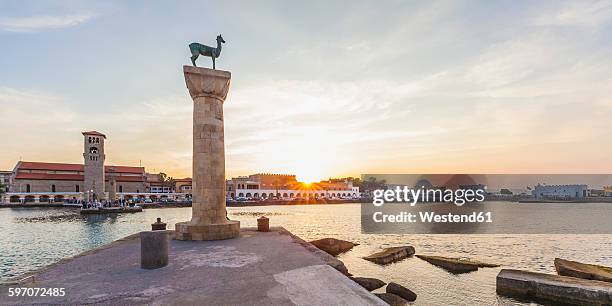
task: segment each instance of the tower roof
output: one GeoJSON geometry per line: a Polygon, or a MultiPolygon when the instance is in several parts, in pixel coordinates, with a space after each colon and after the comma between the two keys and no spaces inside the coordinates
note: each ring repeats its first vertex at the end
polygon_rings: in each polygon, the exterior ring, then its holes
{"type": "Polygon", "coordinates": [[[95,131],[85,131],[87,132],[82,132],[83,135],[91,135],[100,136],[105,138],[107,137],[103,134],[99,132],[95,131]]]}

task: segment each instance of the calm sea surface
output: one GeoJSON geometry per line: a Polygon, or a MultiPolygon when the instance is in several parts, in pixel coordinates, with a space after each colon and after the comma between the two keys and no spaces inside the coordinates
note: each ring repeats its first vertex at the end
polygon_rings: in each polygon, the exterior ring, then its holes
{"type": "MultiPolygon", "coordinates": [[[[426,254],[457,257],[466,257],[499,264],[504,267],[551,273],[555,273],[553,259],[557,257],[612,266],[612,235],[401,235],[361,234],[359,204],[345,204],[340,205],[316,205],[228,208],[230,218],[240,220],[242,226],[256,226],[256,218],[264,214],[270,218],[271,226],[282,226],[307,241],[331,236],[361,244],[339,257],[355,276],[373,277],[402,284],[419,294],[416,305],[473,305],[514,304],[512,300],[499,297],[495,294],[495,277],[501,268],[487,268],[463,275],[452,275],[417,258],[411,258],[383,267],[360,259],[385,247],[401,245],[414,245],[418,254],[426,254]]],[[[160,217],[173,228],[174,223],[190,219],[191,208],[148,209],[142,213],[114,215],[81,216],[75,208],[1,208],[0,213],[0,280],[4,280],[105,244],[133,233],[148,229],[156,217],[160,217]]]]}

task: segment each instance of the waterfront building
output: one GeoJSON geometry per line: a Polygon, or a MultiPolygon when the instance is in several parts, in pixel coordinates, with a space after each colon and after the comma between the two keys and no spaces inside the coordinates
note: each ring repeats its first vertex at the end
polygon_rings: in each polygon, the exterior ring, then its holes
{"type": "Polygon", "coordinates": [[[192,178],[184,178],[180,179],[175,179],[174,188],[174,192],[179,193],[185,194],[186,196],[190,198],[192,194],[192,178]]]}
{"type": "Polygon", "coordinates": [[[357,198],[360,196],[358,187],[354,186],[350,180],[338,181],[334,180],[322,181],[314,183],[305,183],[297,181],[296,175],[280,174],[259,173],[254,175],[236,177],[226,181],[226,193],[229,198],[236,199],[240,198],[267,199],[273,198],[282,199],[304,198],[339,199],[357,198]]]}
{"type": "Polygon", "coordinates": [[[105,165],[106,155],[104,149],[105,135],[96,131],[83,132],[84,139],[83,164],[19,161],[10,173],[4,174],[9,176],[8,191],[0,202],[11,203],[46,203],[89,200],[89,201],[110,199],[119,200],[139,199],[144,200],[149,199],[154,200],[165,197],[173,199],[184,198],[184,194],[175,193],[172,187],[151,190],[151,183],[157,188],[157,181],[149,182],[148,178],[159,177],[158,173],[153,175],[145,173],[145,168],[140,166],[127,166],[105,165]],[[169,193],[160,195],[165,190],[169,193]]]}
{"type": "Polygon", "coordinates": [[[12,172],[13,171],[0,171],[0,185],[2,185],[4,189],[4,192],[8,192],[9,190],[10,183],[10,179],[12,172]]]}
{"type": "Polygon", "coordinates": [[[589,192],[589,196],[592,197],[605,197],[605,193],[604,189],[590,189],[589,192]]]}
{"type": "Polygon", "coordinates": [[[604,186],[604,195],[607,197],[612,197],[612,186],[604,186]]]}
{"type": "Polygon", "coordinates": [[[547,198],[581,198],[589,196],[588,187],[586,184],[555,185],[543,185],[539,184],[533,189],[532,194],[536,199],[547,198]]]}
{"type": "Polygon", "coordinates": [[[145,173],[148,191],[151,193],[159,193],[166,194],[174,192],[174,188],[175,187],[171,186],[172,182],[164,181],[164,177],[159,173],[145,173]]]}

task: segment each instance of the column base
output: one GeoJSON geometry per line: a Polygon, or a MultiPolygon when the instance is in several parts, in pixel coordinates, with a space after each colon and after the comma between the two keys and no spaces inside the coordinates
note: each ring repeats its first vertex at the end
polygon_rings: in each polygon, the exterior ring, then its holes
{"type": "Polygon", "coordinates": [[[181,222],[175,224],[175,240],[195,240],[200,241],[229,239],[238,237],[240,232],[240,222],[231,220],[225,223],[215,224],[193,224],[190,222],[181,222]]]}

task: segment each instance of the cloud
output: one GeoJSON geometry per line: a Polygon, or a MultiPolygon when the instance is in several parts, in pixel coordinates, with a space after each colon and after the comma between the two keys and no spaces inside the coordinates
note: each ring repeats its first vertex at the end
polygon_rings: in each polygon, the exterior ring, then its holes
{"type": "Polygon", "coordinates": [[[61,98],[55,95],[47,93],[43,93],[31,90],[18,89],[5,87],[0,87],[0,105],[3,115],[3,125],[8,124],[7,127],[12,126],[17,126],[26,121],[27,121],[29,126],[41,127],[62,122],[67,123],[75,119],[76,114],[64,105],[61,98]],[[40,111],[33,110],[44,110],[44,112],[40,111]]]}
{"type": "Polygon", "coordinates": [[[183,95],[171,95],[153,99],[144,99],[118,108],[101,111],[97,108],[93,111],[74,107],[67,98],[63,96],[31,89],[19,89],[0,86],[0,112],[2,116],[0,123],[0,139],[4,140],[0,152],[0,169],[11,169],[20,156],[25,160],[78,163],[82,161],[81,130],[97,130],[104,133],[109,137],[106,146],[108,164],[131,165],[138,165],[140,159],[147,170],[163,171],[176,177],[188,176],[191,168],[191,100],[183,95]]]}
{"type": "MultiPolygon", "coordinates": [[[[78,134],[84,119],[76,113],[67,105],[62,97],[53,94],[27,89],[20,89],[4,87],[0,87],[0,111],[2,118],[0,125],[0,139],[2,139],[2,150],[0,150],[0,169],[11,169],[20,156],[27,160],[60,161],[71,161],[63,160],[57,156],[71,156],[70,151],[79,152],[79,143],[71,141],[73,135],[78,134]]],[[[78,159],[78,153],[73,155],[78,159]]]]}
{"type": "Polygon", "coordinates": [[[86,22],[94,17],[92,14],[70,14],[72,15],[52,16],[40,16],[4,18],[0,20],[0,29],[4,31],[15,32],[33,32],[45,30],[65,28],[75,26],[86,22]]]}
{"type": "Polygon", "coordinates": [[[597,26],[612,19],[612,1],[608,0],[591,2],[587,1],[570,1],[566,6],[561,6],[558,10],[551,12],[547,11],[536,18],[535,23],[536,25],[545,26],[576,26],[580,25],[589,26],[597,26]]]}

